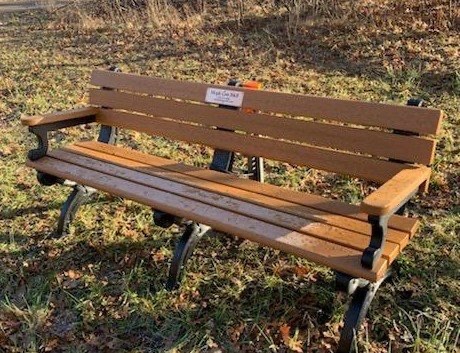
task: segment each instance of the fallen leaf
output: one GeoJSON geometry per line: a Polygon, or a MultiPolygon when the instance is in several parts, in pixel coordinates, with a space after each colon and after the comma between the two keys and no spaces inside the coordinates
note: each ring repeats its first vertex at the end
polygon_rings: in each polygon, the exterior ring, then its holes
{"type": "Polygon", "coordinates": [[[290,337],[290,326],[284,324],[282,325],[281,325],[279,329],[282,339],[284,343],[284,344],[289,345],[290,337]]]}
{"type": "Polygon", "coordinates": [[[77,271],[71,269],[68,271],[63,273],[65,274],[65,275],[71,279],[78,279],[83,275],[77,271]]]}
{"type": "Polygon", "coordinates": [[[296,276],[302,277],[309,273],[309,268],[308,268],[304,266],[295,266],[293,270],[296,276]]]}

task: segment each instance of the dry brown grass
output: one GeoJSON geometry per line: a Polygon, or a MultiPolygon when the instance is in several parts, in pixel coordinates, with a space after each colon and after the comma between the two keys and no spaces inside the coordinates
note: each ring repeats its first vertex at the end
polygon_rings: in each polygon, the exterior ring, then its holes
{"type": "Polygon", "coordinates": [[[167,28],[171,30],[203,30],[204,24],[213,22],[213,18],[225,15],[227,19],[241,27],[246,20],[269,15],[274,18],[283,26],[289,41],[293,40],[313,22],[346,23],[360,23],[364,26],[397,27],[400,31],[423,30],[427,29],[437,31],[460,28],[460,8],[458,0],[407,0],[403,1],[391,0],[340,1],[334,0],[231,0],[217,2],[208,0],[185,1],[181,0],[106,0],[94,1],[76,0],[73,4],[62,9],[52,25],[60,29],[70,29],[87,31],[96,30],[106,27],[121,26],[133,31],[149,29],[167,28]]]}

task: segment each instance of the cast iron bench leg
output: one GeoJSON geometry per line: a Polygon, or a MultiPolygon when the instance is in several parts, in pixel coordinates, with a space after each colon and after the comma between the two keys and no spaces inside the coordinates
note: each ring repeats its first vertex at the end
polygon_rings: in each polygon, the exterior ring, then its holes
{"type": "Polygon", "coordinates": [[[351,300],[347,311],[345,315],[344,324],[341,334],[337,350],[337,353],[351,353],[355,351],[356,345],[356,338],[362,322],[366,316],[371,303],[377,291],[383,282],[392,274],[389,270],[386,275],[379,281],[375,283],[371,283],[360,279],[352,279],[349,283],[347,292],[351,295],[351,300]],[[353,280],[355,283],[351,284],[353,280]]]}
{"type": "Polygon", "coordinates": [[[81,205],[89,198],[94,191],[94,189],[83,186],[78,184],[73,187],[73,189],[71,193],[61,208],[61,212],[58,223],[56,234],[59,237],[69,234],[69,227],[71,223],[75,217],[76,213],[81,205]]]}
{"type": "MultiPolygon", "coordinates": [[[[96,191],[91,188],[81,185],[75,184],[71,193],[61,208],[61,213],[58,222],[56,233],[57,238],[67,235],[69,232],[69,227],[72,221],[74,220],[76,213],[81,205],[86,202],[91,195],[96,191]]],[[[98,141],[101,142],[114,145],[117,139],[118,131],[116,127],[107,126],[103,125],[99,133],[98,141]]]]}
{"type": "MultiPolygon", "coordinates": [[[[177,288],[182,274],[182,271],[186,263],[200,239],[211,229],[208,226],[191,221],[189,221],[183,234],[177,244],[174,253],[171,263],[168,278],[166,285],[166,290],[172,290],[177,288]]],[[[212,161],[209,169],[225,173],[231,173],[233,168],[235,152],[216,149],[213,155],[212,161]]],[[[154,211],[154,221],[156,225],[166,228],[177,222],[175,222],[176,217],[160,211],[154,211]]],[[[230,86],[237,86],[237,81],[231,80],[229,83],[230,86]]],[[[238,109],[234,107],[221,106],[220,107],[228,109],[238,109]]],[[[217,128],[221,131],[226,129],[217,128]]]]}
{"type": "Polygon", "coordinates": [[[166,290],[172,290],[178,287],[178,284],[182,274],[182,271],[187,261],[190,257],[199,240],[210,230],[211,227],[193,222],[187,225],[183,234],[177,244],[172,260],[166,285],[166,290]]]}

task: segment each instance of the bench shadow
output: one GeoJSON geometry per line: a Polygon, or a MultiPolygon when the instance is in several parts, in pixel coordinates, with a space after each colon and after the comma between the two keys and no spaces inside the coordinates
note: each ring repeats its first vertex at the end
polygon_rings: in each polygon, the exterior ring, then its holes
{"type": "MultiPolygon", "coordinates": [[[[251,345],[248,341],[259,341],[260,329],[267,328],[275,338],[278,334],[278,327],[282,324],[288,324],[293,329],[310,332],[320,328],[327,330],[327,323],[331,319],[332,297],[324,290],[320,292],[310,289],[316,286],[292,289],[288,284],[280,284],[270,288],[256,280],[247,284],[245,289],[236,297],[230,296],[216,302],[215,297],[222,293],[219,288],[230,288],[234,284],[230,279],[214,278],[213,282],[206,282],[194,288],[195,298],[190,300],[191,292],[178,290],[166,294],[163,288],[146,292],[133,291],[138,301],[152,301],[154,297],[166,295],[177,298],[171,301],[175,304],[159,315],[142,309],[132,310],[125,316],[116,319],[106,315],[101,315],[96,319],[85,324],[97,335],[105,335],[109,329],[116,349],[132,349],[134,343],[136,347],[145,346],[154,351],[167,351],[177,349],[186,349],[193,337],[211,337],[218,346],[229,352],[239,352],[251,345]],[[246,326],[239,339],[231,338],[233,326],[246,326]],[[181,303],[180,297],[184,297],[187,303],[181,303]]],[[[105,347],[102,341],[100,348],[105,347]]]]}
{"type": "MultiPolygon", "coordinates": [[[[320,276],[314,282],[306,281],[305,285],[294,288],[289,284],[291,273],[281,274],[286,281],[280,281],[275,285],[269,287],[262,281],[255,279],[247,283],[237,298],[225,294],[224,288],[235,287],[234,279],[218,277],[213,273],[209,273],[212,280],[203,280],[193,291],[200,294],[198,298],[171,308],[159,318],[154,313],[140,309],[131,311],[125,316],[117,318],[105,314],[105,308],[99,308],[98,298],[93,304],[102,311],[100,316],[85,323],[97,335],[102,334],[108,330],[112,332],[117,349],[129,349],[138,338],[144,344],[157,349],[169,349],[180,348],[184,343],[183,335],[194,334],[201,335],[212,334],[216,341],[229,349],[239,342],[230,342],[226,331],[230,322],[250,320],[254,322],[255,327],[246,334],[258,336],[257,325],[278,325],[282,317],[294,327],[309,330],[318,325],[324,325],[331,319],[334,296],[331,283],[320,276]],[[222,295],[222,301],[215,301],[215,295],[222,295]],[[208,303],[205,307],[202,300],[208,303]],[[286,308],[290,311],[287,315],[286,308]]],[[[137,298],[136,302],[153,301],[164,289],[170,258],[167,257],[159,261],[152,261],[152,251],[166,246],[172,248],[177,238],[169,236],[156,240],[132,242],[128,239],[115,244],[95,246],[94,240],[83,240],[64,250],[59,255],[50,257],[48,245],[44,244],[32,246],[28,252],[35,254],[34,263],[24,270],[22,291],[40,278],[52,278],[59,275],[61,279],[60,289],[53,289],[50,298],[52,303],[62,303],[68,295],[83,301],[93,293],[79,278],[73,279],[61,275],[73,271],[87,271],[89,265],[97,283],[105,283],[99,293],[102,298],[114,298],[126,296],[128,292],[137,298]],[[95,261],[99,264],[93,268],[95,261]]],[[[224,245],[230,247],[218,255],[214,260],[224,263],[233,257],[240,245],[232,238],[215,232],[212,236],[224,237],[224,245]]],[[[203,263],[203,257],[209,256],[209,245],[204,239],[197,249],[196,262],[203,263]]],[[[182,295],[180,289],[166,295],[178,298],[182,295]]],[[[15,302],[22,302],[12,293],[5,293],[15,302]]],[[[123,311],[120,306],[113,309],[123,311]]],[[[184,281],[188,277],[186,271],[184,281]]]]}
{"type": "MultiPolygon", "coordinates": [[[[0,247],[11,245],[19,246],[27,243],[28,239],[25,235],[19,232],[13,231],[9,232],[0,232],[0,247]]],[[[10,250],[0,249],[0,254],[16,255],[21,253],[21,249],[16,249],[12,251],[10,250]]]]}
{"type": "MultiPolygon", "coordinates": [[[[334,312],[333,302],[335,297],[333,284],[320,275],[314,282],[300,278],[305,284],[292,286],[292,274],[279,274],[281,280],[269,286],[263,277],[246,282],[242,291],[235,297],[223,294],[222,289],[236,287],[232,279],[215,275],[212,266],[204,270],[211,279],[200,282],[196,289],[199,297],[181,305],[173,307],[159,317],[151,311],[135,310],[119,318],[104,315],[86,323],[97,334],[111,330],[117,349],[129,349],[136,340],[159,349],[181,347],[188,332],[205,335],[210,333],[225,349],[237,351],[242,340],[231,341],[228,337],[229,322],[253,322],[253,330],[244,331],[245,339],[255,339],[258,334],[256,327],[279,325],[281,317],[290,326],[306,332],[319,327],[326,330],[334,312]],[[204,307],[203,300],[207,303],[204,307]]],[[[85,288],[84,283],[61,275],[72,270],[90,272],[97,283],[103,283],[101,293],[104,298],[120,297],[132,292],[140,301],[151,302],[163,291],[169,266],[170,256],[155,257],[156,250],[167,247],[173,250],[178,236],[165,235],[159,238],[136,241],[129,239],[110,244],[99,243],[95,237],[88,237],[62,250],[56,255],[50,255],[50,246],[45,242],[39,242],[28,249],[26,253],[33,254],[33,264],[25,269],[22,288],[32,285],[38,279],[55,279],[58,274],[64,281],[50,293],[52,302],[62,302],[68,295],[83,300],[91,295],[91,288],[85,288]]],[[[199,243],[192,260],[201,266],[210,255],[210,249],[215,249],[214,261],[226,264],[239,250],[239,243],[214,231],[212,236],[224,237],[220,245],[227,248],[224,252],[217,249],[205,238],[199,243]]],[[[438,305],[434,296],[407,298],[407,290],[396,290],[396,294],[391,297],[397,305],[409,311],[438,305]]],[[[447,259],[438,270],[439,276],[452,276],[452,268],[458,268],[459,264],[452,259],[447,259]]],[[[417,267],[429,268],[431,262],[427,259],[417,263],[417,267]]],[[[446,287],[442,295],[455,298],[456,294],[446,287]]],[[[178,297],[183,294],[179,290],[167,295],[178,297]]],[[[3,293],[14,299],[15,292],[3,293]]],[[[113,310],[122,309],[117,301],[113,310]]],[[[189,275],[186,271],[184,279],[187,283],[189,275]]],[[[386,340],[377,333],[377,339],[386,340]]],[[[425,286],[433,288],[429,282],[425,286]]],[[[394,293],[395,287],[389,291],[394,293]]]]}
{"type": "Polygon", "coordinates": [[[33,206],[22,208],[6,208],[2,211],[1,216],[2,220],[10,220],[19,217],[27,215],[40,215],[47,211],[52,210],[59,209],[63,204],[59,202],[53,202],[53,203],[46,205],[33,206]]]}
{"type": "MultiPolygon", "coordinates": [[[[43,215],[46,211],[61,209],[64,201],[61,202],[55,201],[46,205],[41,205],[19,208],[10,208],[6,207],[2,209],[0,216],[2,220],[11,220],[17,217],[25,216],[30,215],[43,215]]],[[[98,203],[102,203],[110,201],[110,197],[104,194],[98,194],[97,200],[93,196],[89,201],[85,202],[85,205],[93,205],[98,203]]],[[[70,194],[71,189],[65,189],[65,195],[70,194]]],[[[57,217],[56,220],[57,223],[57,217]]]]}

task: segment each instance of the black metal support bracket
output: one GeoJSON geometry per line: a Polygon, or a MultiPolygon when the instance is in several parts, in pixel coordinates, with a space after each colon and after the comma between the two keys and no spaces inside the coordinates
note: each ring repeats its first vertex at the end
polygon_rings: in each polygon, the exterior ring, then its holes
{"type": "Polygon", "coordinates": [[[213,154],[212,163],[211,161],[210,168],[212,170],[217,171],[225,173],[231,173],[233,169],[234,160],[235,156],[234,152],[230,151],[220,150],[215,150],[213,154]]]}
{"type": "Polygon", "coordinates": [[[71,222],[74,220],[76,213],[80,207],[95,191],[95,189],[77,184],[76,184],[65,202],[62,206],[57,228],[56,232],[56,236],[59,237],[64,236],[68,234],[71,222]]]}
{"type": "MultiPolygon", "coordinates": [[[[40,184],[46,186],[50,186],[56,184],[60,184],[68,186],[73,186],[73,190],[66,201],[63,205],[61,211],[56,232],[56,236],[62,236],[68,233],[69,226],[81,204],[87,199],[94,190],[84,186],[68,181],[47,173],[37,171],[37,178],[40,184]]],[[[95,122],[95,115],[90,115],[84,117],[66,120],[40,125],[29,127],[29,131],[33,133],[37,138],[38,142],[38,147],[29,151],[27,156],[30,160],[35,161],[46,156],[49,147],[48,132],[58,130],[64,128],[95,122]]],[[[102,127],[101,134],[104,138],[107,136],[107,142],[111,141],[113,134],[108,135],[102,127]]]]}
{"type": "MultiPolygon", "coordinates": [[[[407,101],[406,105],[408,106],[421,107],[425,107],[426,105],[424,101],[424,100],[416,98],[412,98],[407,101]]],[[[414,132],[407,131],[395,129],[393,132],[394,134],[408,136],[419,136],[419,134],[414,132]]],[[[389,161],[399,163],[407,163],[407,161],[391,158],[390,157],[389,161]]]]}
{"type": "Polygon", "coordinates": [[[337,273],[336,278],[337,289],[348,294],[351,298],[345,317],[337,350],[337,353],[351,353],[355,351],[356,343],[356,338],[361,325],[367,313],[371,303],[381,284],[391,275],[391,271],[389,270],[382,279],[377,282],[373,283],[360,278],[355,278],[341,273],[337,273]]]}
{"type": "Polygon", "coordinates": [[[261,157],[249,157],[248,160],[249,169],[248,172],[250,176],[250,178],[259,182],[263,183],[265,178],[264,177],[264,165],[263,158],[261,157]]]}
{"type": "Polygon", "coordinates": [[[57,130],[68,127],[91,123],[95,121],[95,116],[93,115],[83,117],[79,118],[60,121],[55,122],[41,125],[31,126],[29,127],[29,131],[34,134],[37,138],[38,143],[38,147],[29,151],[28,153],[28,157],[31,161],[35,161],[45,156],[48,150],[49,146],[48,136],[48,132],[57,130]]]}
{"type": "MultiPolygon", "coordinates": [[[[369,215],[368,220],[372,227],[372,232],[371,241],[369,247],[365,249],[360,263],[365,267],[371,269],[380,256],[382,251],[382,247],[386,237],[388,221],[391,214],[390,215],[380,216],[369,215]]],[[[415,191],[400,203],[392,213],[403,216],[406,211],[407,205],[410,199],[417,191],[416,189],[415,191]]],[[[421,99],[416,98],[412,98],[407,101],[406,105],[416,107],[422,107],[426,106],[425,102],[421,99]]],[[[417,133],[400,130],[394,130],[393,133],[400,135],[411,136],[418,135],[417,133]]],[[[390,158],[389,161],[400,163],[406,163],[406,161],[390,158]]]]}
{"type": "MultiPolygon", "coordinates": [[[[45,180],[51,180],[56,179],[56,183],[73,186],[73,189],[65,202],[62,206],[57,228],[56,231],[56,236],[61,237],[69,234],[70,225],[74,219],[80,206],[86,202],[95,191],[95,189],[82,185],[62,180],[51,175],[46,175],[45,180]]],[[[98,141],[109,144],[115,144],[117,139],[118,131],[116,127],[101,125],[98,141]]]]}
{"type": "Polygon", "coordinates": [[[37,171],[37,179],[40,184],[44,186],[51,186],[57,184],[64,184],[65,182],[65,180],[57,177],[53,175],[48,174],[43,172],[37,171]]]}
{"type": "Polygon", "coordinates": [[[368,215],[368,220],[371,225],[372,230],[370,243],[368,247],[364,250],[361,260],[362,266],[371,270],[381,255],[383,246],[386,239],[388,228],[388,221],[391,215],[380,216],[368,215]]]}
{"type": "Polygon", "coordinates": [[[170,268],[168,278],[166,285],[166,289],[170,291],[178,287],[178,284],[182,275],[183,269],[187,261],[190,257],[199,240],[210,230],[210,227],[205,225],[193,222],[189,222],[186,227],[184,232],[176,246],[170,268]]]}
{"type": "Polygon", "coordinates": [[[100,129],[99,135],[98,138],[98,142],[106,143],[108,144],[115,145],[117,141],[118,137],[118,128],[112,126],[102,125],[100,129]]]}
{"type": "MultiPolygon", "coordinates": [[[[115,145],[117,141],[119,132],[117,127],[105,125],[102,125],[100,131],[98,138],[98,141],[101,142],[113,145],[115,145]]],[[[114,72],[120,73],[122,70],[116,66],[112,66],[107,70],[114,72]]],[[[102,87],[102,89],[107,90],[114,90],[106,87],[102,87]]],[[[108,108],[106,107],[101,107],[104,108],[108,108]]]]}
{"type": "Polygon", "coordinates": [[[46,126],[40,125],[42,126],[29,127],[29,131],[35,135],[38,143],[38,147],[29,151],[28,154],[28,160],[34,161],[39,159],[46,155],[49,147],[48,136],[48,130],[46,126]]]}
{"type": "MultiPolygon", "coordinates": [[[[231,173],[232,171],[235,157],[235,153],[233,151],[229,151],[217,149],[213,152],[213,157],[210,165],[210,169],[213,170],[226,173],[231,173]]],[[[232,79],[228,81],[228,86],[233,86],[235,87],[240,85],[242,83],[236,79],[232,79]]],[[[230,106],[222,105],[218,106],[225,109],[237,110],[239,108],[230,106]]],[[[227,131],[233,131],[226,129],[222,128],[218,128],[218,130],[227,131]]]]}
{"type": "Polygon", "coordinates": [[[388,223],[390,218],[393,214],[404,215],[409,200],[418,192],[418,188],[410,193],[393,208],[388,214],[379,216],[375,215],[368,215],[368,221],[371,225],[371,238],[369,246],[364,251],[361,260],[362,266],[371,270],[380,257],[382,252],[388,230],[388,223]]]}
{"type": "MultiPolygon", "coordinates": [[[[62,121],[29,127],[29,131],[36,136],[38,144],[37,148],[31,149],[28,153],[28,160],[35,161],[47,155],[49,147],[48,132],[58,130],[62,128],[74,126],[82,124],[90,123],[95,121],[95,116],[87,116],[80,118],[62,121]]],[[[45,186],[50,186],[56,184],[65,184],[65,180],[43,172],[37,171],[37,179],[39,183],[45,186]]]]}
{"type": "MultiPolygon", "coordinates": [[[[181,271],[196,244],[202,236],[210,228],[200,224],[188,222],[189,224],[177,245],[170,269],[169,278],[166,286],[169,290],[177,287],[181,271]],[[204,229],[202,232],[200,229],[204,229]]],[[[234,165],[235,153],[231,151],[216,149],[213,154],[212,160],[210,165],[210,169],[224,173],[231,173],[234,165]]],[[[155,225],[165,228],[169,228],[174,224],[180,224],[184,223],[184,219],[168,213],[158,210],[153,210],[153,218],[155,225]]],[[[237,86],[241,83],[237,80],[232,79],[228,83],[229,86],[237,86]]],[[[220,107],[227,109],[239,109],[235,107],[220,105],[220,107]]],[[[227,130],[222,128],[217,128],[220,130],[227,130]]]]}
{"type": "MultiPolygon", "coordinates": [[[[74,218],[79,208],[91,195],[95,190],[91,188],[66,180],[57,177],[43,172],[37,171],[37,178],[40,184],[47,186],[56,184],[60,184],[73,187],[72,191],[63,205],[61,211],[56,232],[56,236],[62,236],[68,234],[69,227],[74,218]]],[[[48,132],[57,130],[68,127],[91,123],[96,121],[96,115],[89,115],[83,117],[44,124],[29,127],[29,131],[37,137],[38,143],[38,147],[29,151],[27,156],[30,160],[34,161],[46,156],[49,147],[48,132]]],[[[119,130],[115,127],[102,125],[99,134],[98,141],[110,144],[115,144],[119,130]]],[[[122,71],[116,67],[112,67],[108,70],[118,72],[122,71]]]]}
{"type": "MultiPolygon", "coordinates": [[[[170,268],[169,275],[166,285],[167,290],[171,290],[177,287],[184,267],[199,240],[211,229],[208,226],[191,221],[187,221],[185,230],[176,247],[170,268]]],[[[214,152],[210,168],[212,170],[224,173],[232,173],[235,157],[235,152],[217,149],[214,152]]],[[[154,220],[155,224],[165,228],[172,226],[175,222],[177,224],[184,223],[183,219],[159,210],[154,210],[154,220]]],[[[256,157],[250,157],[248,160],[248,171],[251,178],[263,182],[263,162],[262,158],[256,157]]],[[[228,86],[239,86],[241,83],[237,80],[233,79],[228,82],[228,86]]],[[[228,109],[239,109],[236,107],[220,105],[221,108],[228,109]]],[[[228,131],[233,131],[223,128],[218,128],[219,130],[228,131]]]]}

